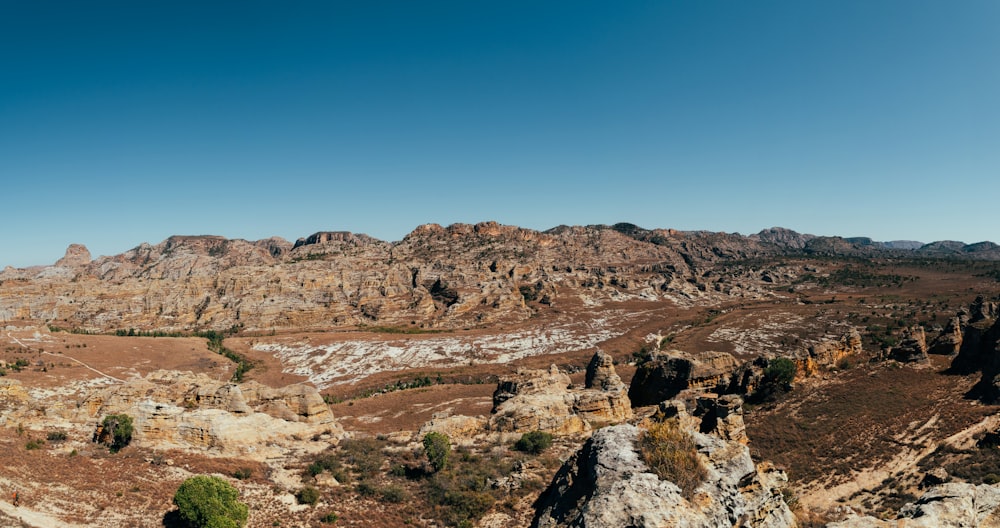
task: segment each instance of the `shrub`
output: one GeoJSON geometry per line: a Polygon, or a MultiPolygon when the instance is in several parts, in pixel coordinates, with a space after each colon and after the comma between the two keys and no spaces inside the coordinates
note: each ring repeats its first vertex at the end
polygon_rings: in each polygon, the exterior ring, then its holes
{"type": "Polygon", "coordinates": [[[550,433],[539,431],[534,431],[523,434],[514,446],[516,450],[536,455],[551,447],[553,438],[550,433]]]}
{"type": "Polygon", "coordinates": [[[238,528],[245,525],[248,515],[248,506],[238,501],[239,491],[225,480],[219,477],[202,475],[189,478],[182,483],[175,494],[173,502],[178,508],[180,517],[191,526],[197,528],[238,528]]]}
{"type": "Polygon", "coordinates": [[[792,384],[796,370],[796,366],[794,362],[787,358],[777,358],[770,361],[764,371],[762,379],[759,385],[751,397],[751,401],[772,401],[779,395],[787,392],[792,389],[792,384]]]}
{"type": "Polygon", "coordinates": [[[45,442],[40,439],[38,440],[29,440],[24,447],[28,450],[34,450],[41,449],[45,442]]]}
{"type": "Polygon", "coordinates": [[[308,486],[306,486],[297,491],[295,496],[299,504],[305,504],[314,505],[319,501],[320,495],[319,491],[315,488],[308,486]]]}
{"type": "Polygon", "coordinates": [[[641,432],[639,437],[640,451],[645,462],[662,479],[671,481],[679,487],[686,498],[691,498],[695,489],[707,476],[707,471],[698,456],[696,446],[691,436],[680,428],[677,420],[666,420],[666,421],[652,424],[647,430],[641,432]]]}
{"type": "Polygon", "coordinates": [[[244,467],[238,469],[233,472],[233,477],[239,480],[245,480],[251,477],[253,472],[252,468],[248,468],[244,467]]]}
{"type": "Polygon", "coordinates": [[[66,440],[67,436],[65,432],[61,431],[55,431],[47,433],[47,440],[53,442],[61,442],[66,440]]]}
{"type": "Polygon", "coordinates": [[[115,453],[128,445],[131,440],[133,432],[133,422],[131,417],[125,414],[113,414],[105,417],[101,425],[100,431],[97,437],[97,441],[109,446],[111,452],[115,453]]]}
{"type": "Polygon", "coordinates": [[[437,472],[447,467],[451,448],[449,438],[444,434],[436,432],[428,432],[423,439],[423,446],[429,462],[433,471],[437,472]]]}
{"type": "Polygon", "coordinates": [[[331,512],[324,515],[319,519],[323,523],[331,524],[336,522],[340,518],[336,514],[331,512]]]}
{"type": "Polygon", "coordinates": [[[383,501],[391,503],[401,503],[408,499],[408,495],[402,487],[393,485],[382,489],[381,492],[381,497],[383,501]]]}

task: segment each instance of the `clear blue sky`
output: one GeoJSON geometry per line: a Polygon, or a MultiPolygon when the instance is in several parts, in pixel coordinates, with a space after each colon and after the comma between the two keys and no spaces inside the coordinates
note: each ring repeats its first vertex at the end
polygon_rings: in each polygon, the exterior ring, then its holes
{"type": "Polygon", "coordinates": [[[70,243],[84,243],[96,257],[179,234],[214,234],[251,240],[276,235],[292,240],[322,230],[349,230],[397,241],[418,224],[493,221],[539,229],[565,224],[632,222],[642,226],[751,233],[775,225],[821,235],[870,236],[876,239],[1000,241],[1000,1],[847,0],[843,1],[428,2],[90,1],[0,0],[0,267],[53,263],[70,243]]]}

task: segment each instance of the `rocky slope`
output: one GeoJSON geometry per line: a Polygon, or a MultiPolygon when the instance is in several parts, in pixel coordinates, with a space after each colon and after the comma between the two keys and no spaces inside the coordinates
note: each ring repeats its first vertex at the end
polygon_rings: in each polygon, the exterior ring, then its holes
{"type": "Polygon", "coordinates": [[[706,469],[707,476],[689,499],[675,483],[659,478],[645,462],[637,447],[642,428],[632,425],[619,425],[598,430],[562,468],[537,502],[537,512],[532,526],[539,528],[574,527],[587,528],[680,526],[699,527],[738,526],[743,527],[788,527],[797,525],[779,490],[785,481],[784,475],[767,464],[757,465],[751,460],[742,424],[741,403],[736,397],[735,401],[713,402],[703,416],[689,416],[680,401],[667,402],[667,406],[675,412],[684,432],[692,437],[697,447],[697,455],[706,469]]]}
{"type": "Polygon", "coordinates": [[[629,224],[577,227],[562,226],[543,232],[486,222],[474,225],[422,225],[399,242],[391,243],[348,232],[320,232],[291,243],[279,238],[255,241],[231,240],[215,236],[173,236],[158,244],[142,244],[122,254],[92,260],[87,248],[73,244],[54,266],[0,271],[0,321],[31,320],[94,331],[128,328],[165,330],[222,329],[236,325],[252,330],[327,328],[339,326],[376,325],[455,327],[525,319],[538,309],[570,300],[592,305],[615,300],[674,300],[681,302],[718,296],[761,296],[761,276],[723,284],[707,274],[714,264],[779,255],[960,255],[964,258],[1000,258],[996,247],[985,243],[955,248],[948,244],[928,245],[916,250],[898,250],[856,239],[811,236],[776,228],[746,237],[737,234],[648,230],[629,224]]]}

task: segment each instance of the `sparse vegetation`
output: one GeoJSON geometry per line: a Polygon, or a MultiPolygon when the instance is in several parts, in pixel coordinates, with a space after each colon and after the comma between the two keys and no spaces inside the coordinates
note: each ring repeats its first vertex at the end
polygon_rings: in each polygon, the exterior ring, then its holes
{"type": "Polygon", "coordinates": [[[548,449],[552,445],[553,437],[550,433],[539,431],[532,431],[522,435],[522,437],[515,443],[514,447],[519,451],[537,455],[548,449]]]}
{"type": "Polygon", "coordinates": [[[300,504],[314,505],[318,503],[320,496],[319,492],[315,487],[307,486],[298,490],[295,495],[297,502],[300,504]]]}
{"type": "Polygon", "coordinates": [[[761,402],[772,401],[782,394],[789,392],[792,388],[792,382],[794,378],[796,370],[796,366],[794,362],[787,358],[775,358],[769,362],[763,373],[763,377],[759,385],[749,399],[752,402],[761,402]]]}
{"type": "Polygon", "coordinates": [[[448,465],[451,448],[449,438],[444,434],[432,431],[426,434],[422,441],[425,453],[433,472],[438,472],[446,468],[448,465]]]}
{"type": "Polygon", "coordinates": [[[691,498],[695,489],[707,476],[707,471],[698,456],[696,444],[689,434],[680,428],[676,420],[670,419],[654,423],[640,433],[639,446],[643,459],[660,478],[673,482],[681,489],[684,497],[691,498]]]}
{"type": "Polygon", "coordinates": [[[248,506],[239,501],[239,491],[220,477],[202,475],[189,478],[183,482],[174,495],[173,502],[177,507],[180,517],[193,528],[238,528],[244,526],[248,517],[248,506]]]}
{"type": "Polygon", "coordinates": [[[128,445],[132,439],[133,429],[133,421],[131,417],[125,414],[113,414],[105,417],[101,424],[97,438],[97,442],[107,445],[112,453],[116,453],[128,445]]]}

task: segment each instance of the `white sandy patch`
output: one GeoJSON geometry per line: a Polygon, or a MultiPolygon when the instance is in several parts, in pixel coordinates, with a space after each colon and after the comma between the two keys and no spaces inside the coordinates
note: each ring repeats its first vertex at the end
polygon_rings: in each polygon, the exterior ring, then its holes
{"type": "Polygon", "coordinates": [[[472,364],[505,363],[530,356],[560,353],[591,348],[625,332],[619,325],[612,325],[607,316],[582,323],[573,323],[488,336],[470,337],[453,336],[400,339],[351,340],[318,346],[303,342],[281,343],[258,343],[253,346],[254,350],[270,353],[280,360],[286,372],[304,376],[321,389],[334,385],[354,382],[378,372],[437,366],[443,368],[472,364]]]}

